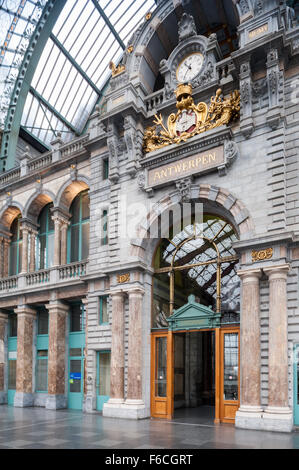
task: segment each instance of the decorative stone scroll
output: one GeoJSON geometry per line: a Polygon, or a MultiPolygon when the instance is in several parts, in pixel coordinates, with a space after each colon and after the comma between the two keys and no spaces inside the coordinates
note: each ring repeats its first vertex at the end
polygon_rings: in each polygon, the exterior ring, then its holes
{"type": "Polygon", "coordinates": [[[266,249],[260,250],[258,251],[252,250],[251,257],[252,255],[252,260],[253,262],[267,260],[267,259],[271,259],[273,255],[273,248],[268,248],[266,249]]]}

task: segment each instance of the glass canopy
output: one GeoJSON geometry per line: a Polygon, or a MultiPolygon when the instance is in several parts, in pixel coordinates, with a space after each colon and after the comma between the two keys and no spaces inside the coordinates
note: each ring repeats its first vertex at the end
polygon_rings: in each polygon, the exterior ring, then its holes
{"type": "MultiPolygon", "coordinates": [[[[154,0],[67,0],[65,5],[55,24],[38,63],[27,97],[21,122],[23,129],[47,145],[61,132],[63,141],[68,141],[83,132],[90,114],[103,95],[104,89],[111,75],[109,64],[111,60],[117,65],[133,33],[149,11],[153,11],[156,5],[154,0]]],[[[20,0],[0,0],[0,42],[1,46],[0,59],[0,128],[4,128],[5,118],[14,85],[22,59],[46,1],[20,0]]]]}

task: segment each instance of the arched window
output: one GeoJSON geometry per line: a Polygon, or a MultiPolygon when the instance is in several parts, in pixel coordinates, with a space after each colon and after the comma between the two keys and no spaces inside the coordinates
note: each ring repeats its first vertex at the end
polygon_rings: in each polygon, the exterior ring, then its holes
{"type": "Polygon", "coordinates": [[[37,270],[42,269],[47,269],[53,265],[54,251],[54,223],[51,217],[51,208],[53,207],[53,203],[49,203],[44,207],[40,213],[38,220],[39,227],[38,231],[37,244],[37,267],[36,265],[37,270]]]}
{"type": "Polygon", "coordinates": [[[237,240],[234,229],[228,221],[214,215],[204,214],[202,224],[191,224],[184,226],[182,230],[172,235],[169,239],[163,238],[158,246],[154,260],[155,273],[154,278],[153,301],[153,327],[167,327],[166,318],[171,314],[171,305],[175,310],[187,303],[189,294],[193,294],[198,302],[212,308],[214,312],[221,313],[221,323],[234,323],[239,322],[240,303],[240,282],[237,274],[238,264],[238,257],[232,247],[233,242],[237,240]]]}
{"type": "Polygon", "coordinates": [[[75,197],[71,205],[70,212],[71,216],[68,234],[68,262],[72,262],[84,260],[88,258],[89,248],[89,197],[87,191],[83,191],[75,197]]]}
{"type": "Polygon", "coordinates": [[[10,276],[18,274],[21,270],[22,262],[22,233],[20,227],[21,214],[15,218],[11,225],[11,229],[10,230],[12,235],[11,238],[9,258],[9,274],[10,276]]]}

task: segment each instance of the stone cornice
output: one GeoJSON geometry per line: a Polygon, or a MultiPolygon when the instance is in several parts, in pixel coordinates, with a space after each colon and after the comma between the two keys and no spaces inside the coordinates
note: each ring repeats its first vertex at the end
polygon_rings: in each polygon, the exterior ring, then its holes
{"type": "Polygon", "coordinates": [[[260,237],[247,240],[238,241],[233,243],[233,248],[237,251],[244,251],[250,248],[256,247],[260,247],[269,246],[271,243],[276,245],[281,243],[285,244],[289,244],[294,242],[294,232],[285,232],[280,234],[270,235],[260,236],[260,237]]]}

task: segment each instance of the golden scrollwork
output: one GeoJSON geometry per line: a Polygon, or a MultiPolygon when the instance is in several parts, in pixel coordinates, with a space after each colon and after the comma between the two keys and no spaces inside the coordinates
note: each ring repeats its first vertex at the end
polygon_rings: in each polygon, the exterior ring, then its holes
{"type": "Polygon", "coordinates": [[[273,254],[273,248],[266,248],[268,249],[258,250],[260,251],[252,250],[251,257],[252,255],[252,261],[254,262],[272,258],[273,254]]]}
{"type": "Polygon", "coordinates": [[[124,283],[130,281],[130,273],[125,273],[127,274],[118,274],[117,277],[117,282],[120,283],[124,283]]]}
{"type": "Polygon", "coordinates": [[[238,90],[233,91],[229,98],[221,99],[222,90],[218,89],[215,96],[212,97],[209,106],[203,102],[195,105],[192,96],[192,85],[179,84],[175,92],[177,100],[176,106],[179,112],[170,114],[167,120],[167,128],[164,124],[162,115],[155,115],[154,124],[156,125],[148,127],[145,131],[143,141],[143,150],[145,154],[172,144],[179,144],[196,135],[222,125],[226,125],[239,118],[240,108],[240,94],[238,90]],[[157,125],[162,129],[157,134],[157,125]]]}
{"type": "Polygon", "coordinates": [[[120,74],[124,72],[125,70],[125,65],[120,64],[116,67],[114,63],[111,61],[110,60],[109,67],[112,72],[112,77],[116,77],[115,76],[120,74]]]}

